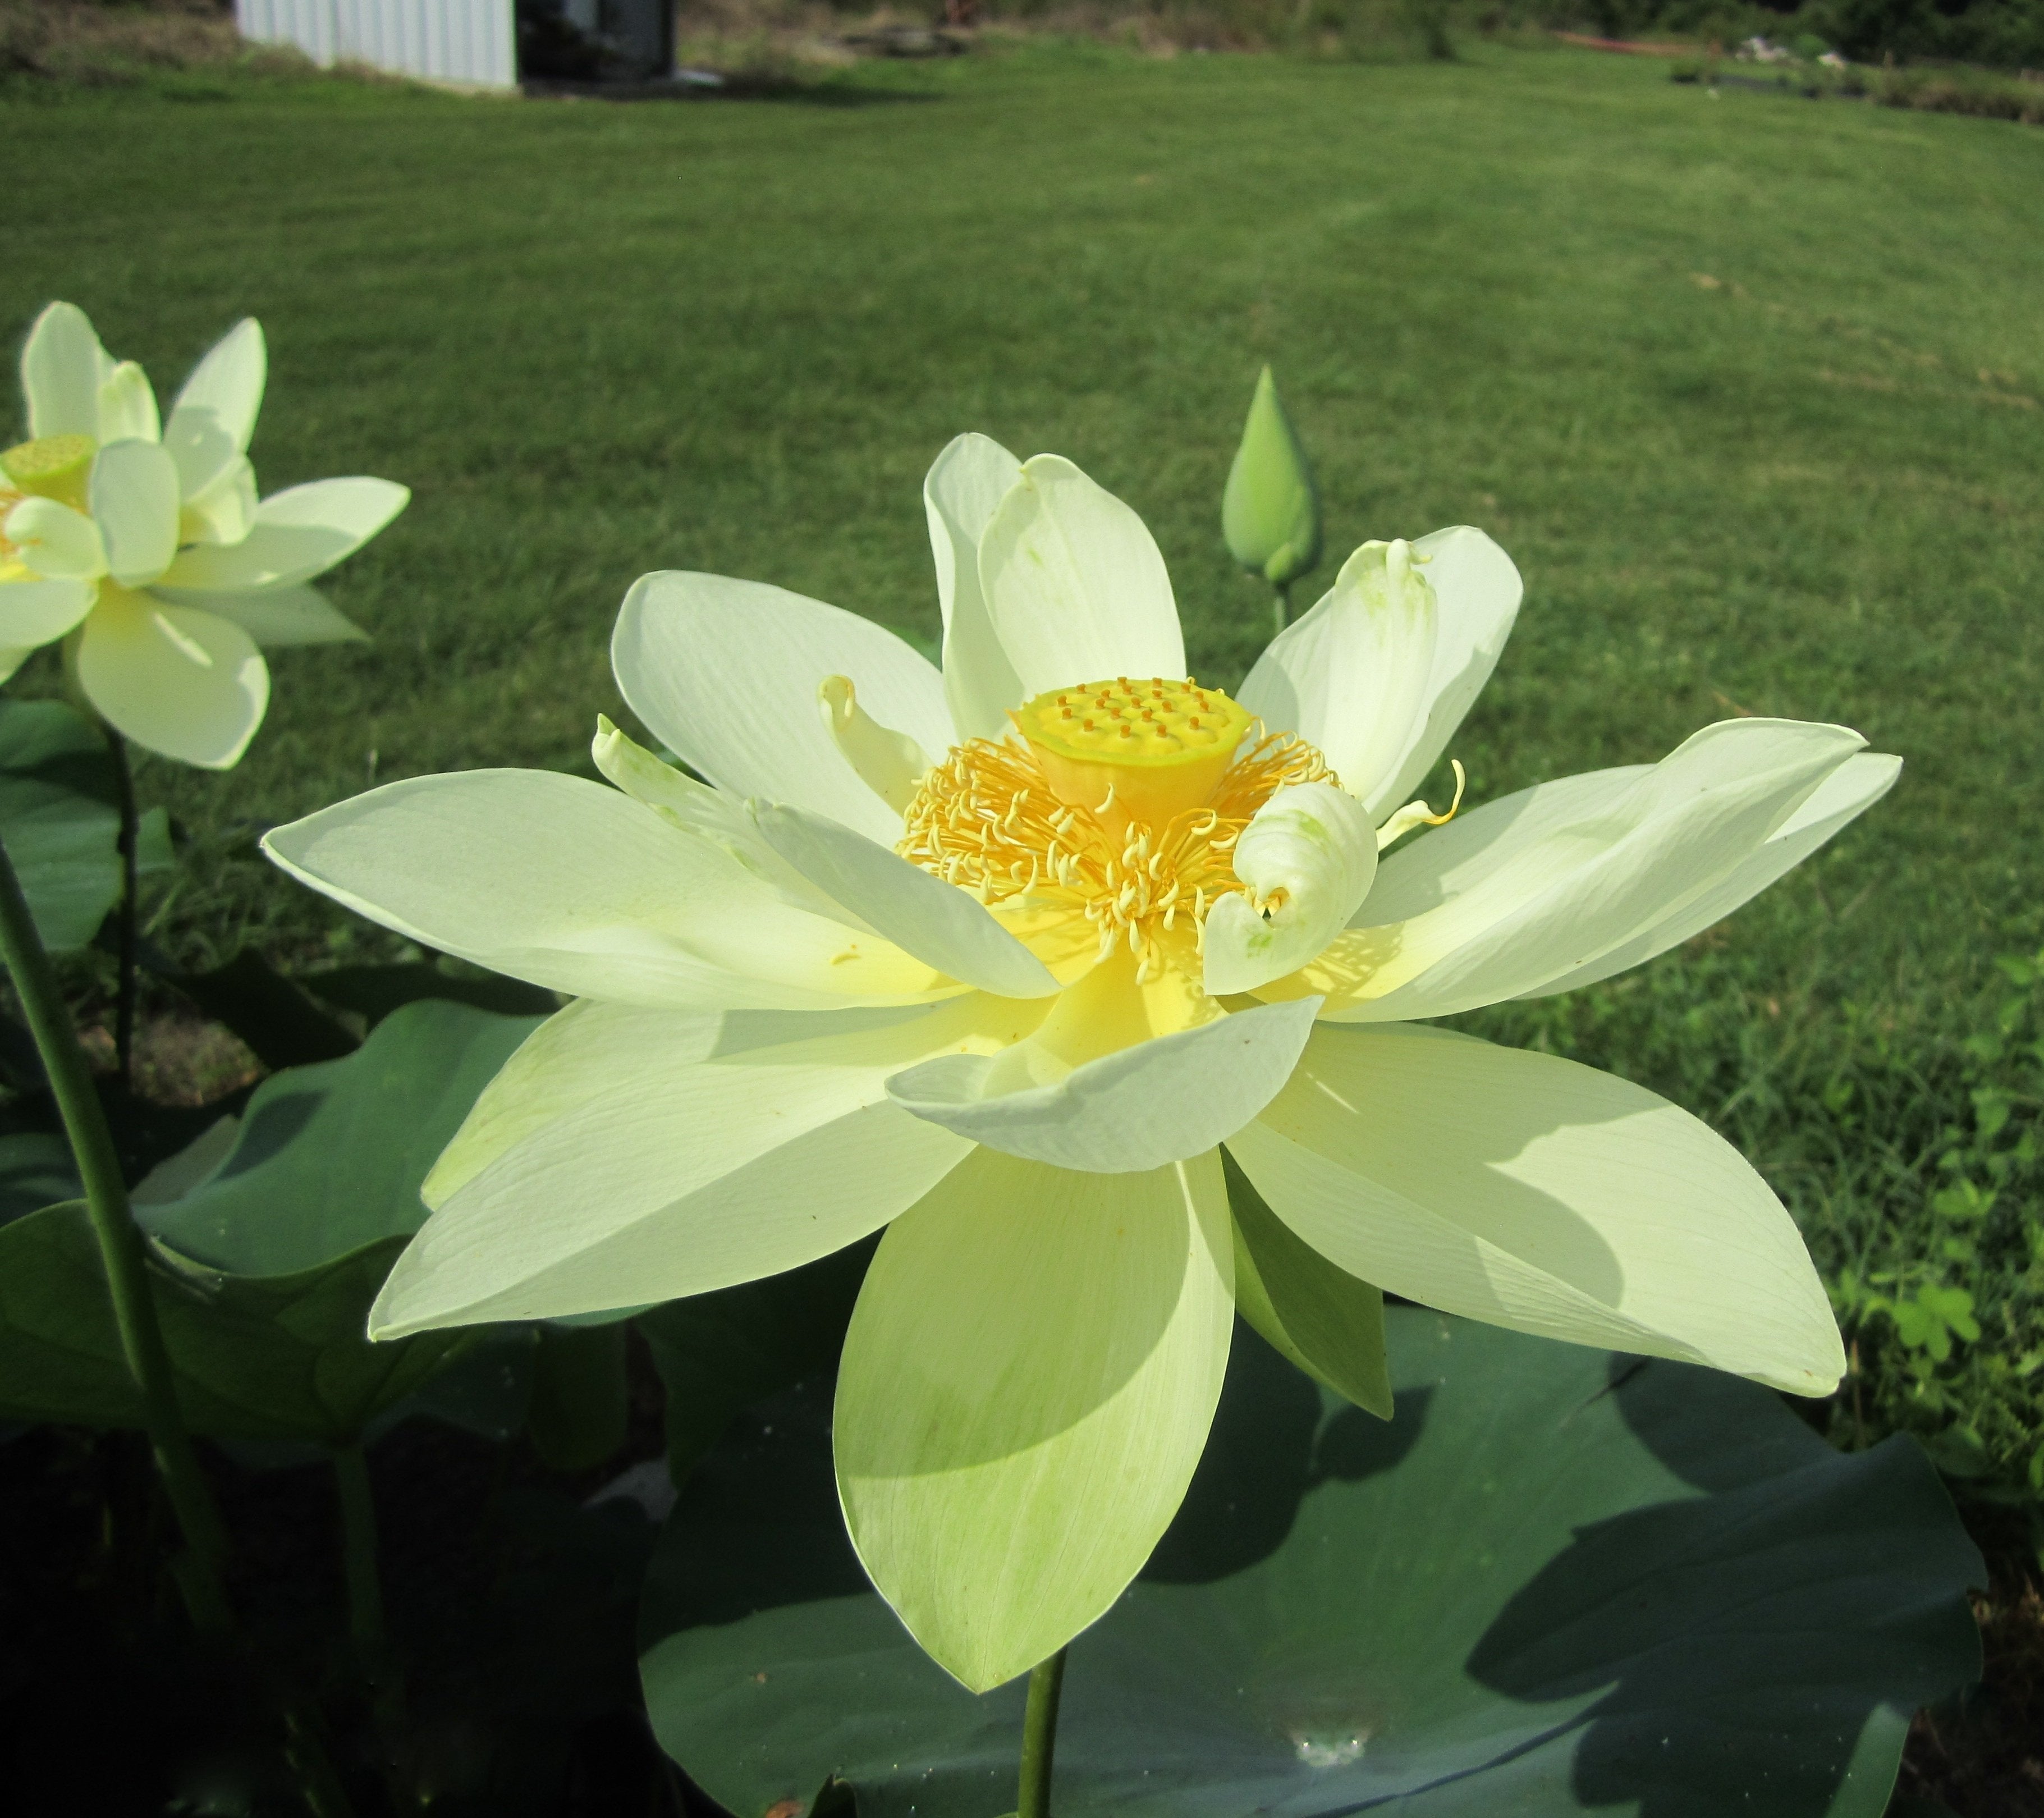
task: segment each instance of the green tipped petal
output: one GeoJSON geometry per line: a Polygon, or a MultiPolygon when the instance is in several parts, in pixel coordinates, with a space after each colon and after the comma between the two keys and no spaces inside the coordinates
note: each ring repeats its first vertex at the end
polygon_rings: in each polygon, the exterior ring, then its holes
{"type": "Polygon", "coordinates": [[[1151,1173],[1112,1176],[1070,1173],[982,1150],[890,1226],[866,1277],[846,1341],[837,1389],[834,1431],[840,1493],[855,1547],[874,1583],[920,1643],[966,1687],[982,1692],[1031,1668],[1105,1613],[1141,1568],[1179,1505],[1205,1443],[1225,1369],[1231,1321],[1232,1250],[1221,1168],[1214,1152],[1151,1173]]]}
{"type": "Polygon", "coordinates": [[[1331,1263],[1277,1218],[1231,1157],[1224,1156],[1235,1232],[1235,1290],[1238,1311],[1266,1341],[1303,1371],[1364,1409],[1388,1420],[1393,1414],[1393,1401],[1387,1363],[1382,1291],[1331,1263]]]}
{"type": "Polygon", "coordinates": [[[1223,531],[1231,554],[1242,567],[1280,586],[1288,586],[1313,569],[1323,547],[1320,507],[1311,463],[1282,405],[1268,365],[1260,373],[1242,437],[1226,482],[1222,509],[1223,531]]]}

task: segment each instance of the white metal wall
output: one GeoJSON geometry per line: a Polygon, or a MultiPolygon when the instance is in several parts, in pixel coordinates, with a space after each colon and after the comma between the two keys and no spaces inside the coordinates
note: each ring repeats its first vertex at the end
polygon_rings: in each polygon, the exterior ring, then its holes
{"type": "Polygon", "coordinates": [[[390,72],[432,79],[495,87],[515,86],[517,75],[513,0],[236,0],[236,23],[243,37],[256,41],[293,44],[323,65],[340,60],[363,62],[390,72]]]}

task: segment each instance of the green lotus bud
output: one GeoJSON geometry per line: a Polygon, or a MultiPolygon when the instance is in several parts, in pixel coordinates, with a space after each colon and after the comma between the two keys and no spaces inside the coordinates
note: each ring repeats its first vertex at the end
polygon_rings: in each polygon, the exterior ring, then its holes
{"type": "Polygon", "coordinates": [[[1231,555],[1241,566],[1282,589],[1310,571],[1319,559],[1322,539],[1319,502],[1310,462],[1286,414],[1267,364],[1259,376],[1240,443],[1226,482],[1222,509],[1223,532],[1231,555]]]}

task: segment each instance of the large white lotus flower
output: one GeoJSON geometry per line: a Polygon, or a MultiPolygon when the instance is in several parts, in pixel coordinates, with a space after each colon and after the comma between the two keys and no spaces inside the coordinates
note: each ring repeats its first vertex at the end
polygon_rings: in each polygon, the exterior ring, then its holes
{"type": "Polygon", "coordinates": [[[270,693],[267,669],[259,648],[342,640],[364,635],[306,582],[352,554],[404,508],[408,490],[382,479],[348,477],[298,486],[259,502],[247,451],[264,389],[267,356],[259,324],[244,319],[194,369],[163,425],[149,382],[139,366],[110,357],[83,311],[60,302],[39,317],[23,351],[21,371],[31,439],[0,455],[0,681],[36,648],[63,637],[78,687],[107,723],[140,746],[183,762],[218,770],[236,763],[263,719],[270,693]]]}
{"type": "Polygon", "coordinates": [[[943,672],[870,621],[765,585],[688,573],[647,575],[625,601],[612,652],[624,698],[711,786],[695,782],[604,725],[594,755],[614,785],[505,769],[399,782],[271,833],[271,855],[310,886],[421,941],[578,998],[536,1033],[486,1091],[425,1185],[432,1215],[389,1278],[371,1331],[582,1313],[701,1293],[801,1265],[886,1225],[845,1343],[836,1408],[837,1469],[849,1528],[873,1579],[932,1655],[974,1689],[1030,1667],[1104,1612],[1140,1566],[1183,1497],[1216,1405],[1235,1303],[1296,1358],[1339,1379],[1328,1309],[1369,1305],[1366,1281],[1460,1314],[1557,1338],[1704,1363],[1812,1394],[1832,1386],[1844,1363],[1825,1296],[1788,1214],[1751,1167],[1696,1120],[1636,1085],[1412,1022],[1602,978],[1693,935],[1785,871],[1886,790],[1899,767],[1840,727],[1752,719],[1708,728],[1662,762],[1546,784],[1476,809],[1378,862],[1378,848],[1434,817],[1407,803],[1496,663],[1522,592],[1512,562],[1473,528],[1363,548],[1229,698],[1189,680],[1165,564],[1139,518],[1068,462],[963,436],[943,452],[924,489],[945,626],[943,672]],[[1245,1197],[1231,1228],[1223,1145],[1277,1217],[1245,1197]]]}

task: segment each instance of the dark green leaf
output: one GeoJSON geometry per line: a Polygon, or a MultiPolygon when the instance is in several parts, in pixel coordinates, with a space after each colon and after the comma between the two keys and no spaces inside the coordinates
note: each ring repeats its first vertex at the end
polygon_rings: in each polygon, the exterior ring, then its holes
{"type": "Polygon", "coordinates": [[[144,1227],[182,1255],[241,1275],[272,1275],[307,1269],[386,1237],[413,1233],[426,1216],[418,1197],[421,1182],[484,1086],[537,1023],[536,1020],[498,1017],[455,1004],[428,1001],[398,1011],[348,1058],[277,1074],[258,1087],[231,1146],[211,1174],[170,1204],[137,1206],[144,1227]]]}
{"type": "MultiPolygon", "coordinates": [[[[1545,1818],[1615,1807],[1659,1818],[1880,1818],[1892,1785],[1909,1712],[1977,1675],[1979,1639],[1963,1594],[1982,1567],[1928,1463],[1906,1439],[1853,1457],[1835,1454],[1765,1389],[1676,1363],[1631,1360],[1398,1308],[1387,1316],[1397,1417],[1381,1424],[1314,1386],[1243,1327],[1210,1447],[1181,1512],[1138,1585],[1070,1651],[1054,1794],[1060,1818],[1261,1812],[1319,1818],[1383,1808],[1423,1818],[1545,1818]]],[[[842,1532],[828,1448],[828,1383],[817,1380],[741,1422],[696,1471],[656,1552],[642,1612],[642,1682],[660,1740],[710,1795],[744,1818],[843,1775],[866,1818],[980,1818],[1013,1805],[1023,1684],[974,1698],[922,1655],[866,1582],[842,1532]]]]}
{"type": "MultiPolygon", "coordinates": [[[[395,1236],[302,1273],[257,1278],[228,1275],[153,1250],[149,1276],[187,1424],[200,1434],[249,1439],[352,1439],[378,1412],[409,1395],[467,1341],[465,1332],[429,1333],[392,1344],[371,1344],[363,1333],[363,1314],[405,1241],[395,1236]]],[[[51,1206],[0,1228],[0,1415],[102,1426],[140,1427],[140,1405],[122,1355],[90,1220],[82,1202],[51,1206]]]]}
{"type": "MultiPolygon", "coordinates": [[[[136,1218],[158,1241],[152,1274],[187,1416],[197,1431],[236,1438],[344,1440],[411,1394],[475,1338],[472,1333],[433,1333],[373,1347],[363,1335],[367,1310],[393,1263],[425,1216],[419,1184],[487,1081],[535,1024],[443,1002],[417,1004],[394,1015],[348,1059],[274,1075],[255,1093],[244,1120],[217,1125],[137,1189],[136,1218]]],[[[0,1227],[0,1413],[95,1424],[135,1425],[140,1414],[115,1332],[96,1245],[83,1207],[66,1204],[0,1227]]]]}
{"type": "Polygon", "coordinates": [[[574,1328],[542,1326],[539,1332],[527,1420],[528,1432],[542,1461],[556,1470],[574,1471],[592,1468],[616,1454],[625,1440],[628,1414],[625,1327],[620,1324],[574,1328]]]}
{"type": "Polygon", "coordinates": [[[639,1315],[636,1322],[646,1339],[667,1392],[666,1420],[670,1470],[678,1486],[740,1410],[818,1371],[833,1371],[858,1291],[878,1240],[867,1240],[793,1271],[672,1302],[639,1315]]]}
{"type": "Polygon", "coordinates": [[[222,966],[201,974],[182,973],[157,963],[151,970],[191,1001],[206,1016],[224,1024],[270,1067],[280,1069],[305,1067],[348,1055],[359,1045],[355,1036],[293,981],[276,972],[260,954],[244,947],[222,966]]]}
{"type": "Polygon", "coordinates": [[[79,1197],[83,1191],[67,1143],[60,1136],[36,1132],[0,1137],[0,1224],[49,1205],[79,1197]]]}
{"type": "Polygon", "coordinates": [[[340,967],[305,975],[297,982],[325,1003],[363,1017],[371,1027],[405,1004],[426,998],[446,999],[506,1015],[547,1016],[560,1006],[555,993],[444,957],[439,959],[387,965],[340,967]]]}
{"type": "Polygon", "coordinates": [[[92,722],[63,702],[0,701],[0,836],[15,867],[45,946],[56,951],[71,950],[89,944],[120,894],[119,818],[115,772],[102,735],[92,722]]]}

